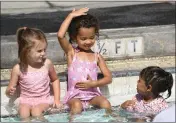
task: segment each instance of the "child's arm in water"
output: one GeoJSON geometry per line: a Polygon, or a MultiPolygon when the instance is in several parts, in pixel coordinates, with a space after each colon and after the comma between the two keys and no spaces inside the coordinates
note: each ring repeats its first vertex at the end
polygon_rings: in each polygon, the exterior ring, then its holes
{"type": "Polygon", "coordinates": [[[112,75],[105,62],[105,61],[101,55],[99,53],[98,61],[98,65],[104,77],[103,78],[96,81],[92,80],[88,74],[88,80],[92,82],[85,82],[87,83],[83,82],[78,82],[76,85],[77,88],[82,89],[86,89],[95,87],[99,87],[103,86],[107,84],[110,84],[112,81],[112,75]]]}
{"type": "Polygon", "coordinates": [[[81,8],[83,9],[76,10],[74,9],[66,18],[61,25],[59,30],[57,34],[59,42],[64,51],[67,55],[71,52],[73,51],[73,50],[72,46],[66,38],[65,35],[71,22],[73,18],[78,16],[85,15],[86,15],[86,13],[88,10],[88,8],[81,8]]]}
{"type": "Polygon", "coordinates": [[[6,90],[6,94],[8,97],[13,96],[16,90],[16,88],[18,81],[20,73],[19,64],[16,64],[12,69],[11,73],[11,77],[7,88],[6,90]]]}
{"type": "Polygon", "coordinates": [[[52,84],[54,95],[54,105],[53,106],[59,107],[61,103],[60,102],[60,82],[58,78],[55,70],[54,67],[53,63],[49,60],[48,59],[49,69],[49,74],[52,84]]]}
{"type": "Polygon", "coordinates": [[[120,108],[127,109],[130,105],[132,108],[135,104],[135,101],[133,100],[128,100],[126,101],[120,105],[122,107],[120,108]]]}
{"type": "Polygon", "coordinates": [[[131,100],[127,100],[120,105],[121,108],[126,109],[128,108],[129,110],[133,110],[133,106],[134,108],[136,101],[137,103],[137,99],[135,98],[137,98],[135,94],[134,98],[133,96],[131,100]]]}

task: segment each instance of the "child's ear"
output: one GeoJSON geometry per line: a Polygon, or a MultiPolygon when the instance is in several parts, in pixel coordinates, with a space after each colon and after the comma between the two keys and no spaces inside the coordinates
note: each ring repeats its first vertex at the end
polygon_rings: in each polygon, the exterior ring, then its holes
{"type": "Polygon", "coordinates": [[[147,90],[147,91],[151,91],[152,90],[152,86],[150,85],[148,85],[147,90]]]}

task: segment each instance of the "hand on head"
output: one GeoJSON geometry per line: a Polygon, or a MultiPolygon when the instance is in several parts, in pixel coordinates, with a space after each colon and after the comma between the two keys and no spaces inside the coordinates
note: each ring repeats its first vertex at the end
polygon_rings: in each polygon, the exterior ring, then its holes
{"type": "Polygon", "coordinates": [[[77,10],[74,8],[71,13],[72,16],[75,17],[83,15],[87,15],[87,13],[89,9],[90,8],[84,7],[86,8],[82,8],[77,10]]]}

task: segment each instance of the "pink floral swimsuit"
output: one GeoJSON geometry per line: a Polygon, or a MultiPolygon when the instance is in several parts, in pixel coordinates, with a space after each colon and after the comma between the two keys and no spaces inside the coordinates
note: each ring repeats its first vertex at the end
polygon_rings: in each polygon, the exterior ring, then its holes
{"type": "Polygon", "coordinates": [[[156,114],[160,112],[168,107],[168,105],[164,98],[160,96],[160,97],[157,98],[150,102],[145,102],[140,94],[138,94],[131,100],[135,100],[135,106],[131,107],[133,106],[130,106],[126,109],[129,111],[134,111],[142,113],[152,114],[156,114]]]}
{"type": "Polygon", "coordinates": [[[97,53],[95,53],[95,61],[91,62],[85,61],[80,60],[77,56],[77,52],[79,52],[79,50],[77,49],[75,49],[75,54],[73,58],[73,60],[71,64],[68,68],[68,88],[67,93],[64,99],[64,103],[67,103],[70,99],[75,98],[77,98],[81,100],[83,105],[83,108],[86,108],[88,105],[89,100],[90,100],[95,97],[98,96],[102,95],[98,87],[94,88],[92,88],[85,90],[81,90],[75,87],[76,83],[79,82],[88,82],[87,80],[88,74],[92,79],[93,80],[97,80],[97,74],[98,70],[97,61],[97,53]]]}
{"type": "Polygon", "coordinates": [[[19,103],[23,104],[27,104],[31,106],[34,106],[43,103],[51,104],[53,103],[53,99],[50,95],[50,84],[49,86],[50,80],[48,75],[48,71],[47,70],[45,71],[27,72],[22,73],[20,76],[19,82],[20,88],[20,92],[19,103]]]}

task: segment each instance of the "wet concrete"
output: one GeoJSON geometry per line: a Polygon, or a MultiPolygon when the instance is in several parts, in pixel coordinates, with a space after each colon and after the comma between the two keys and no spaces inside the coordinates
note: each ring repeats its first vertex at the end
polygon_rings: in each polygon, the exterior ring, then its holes
{"type": "MultiPolygon", "coordinates": [[[[167,3],[168,2],[164,3],[157,3],[140,5],[124,6],[119,7],[99,8],[95,8],[90,10],[89,13],[95,16],[99,19],[100,23],[100,28],[103,29],[121,28],[134,27],[147,26],[162,25],[175,24],[175,4],[167,3]]],[[[16,32],[17,28],[24,26],[30,27],[34,27],[42,29],[45,33],[56,32],[57,32],[60,26],[64,19],[70,11],[58,11],[54,12],[42,12],[26,14],[11,15],[7,14],[1,14],[1,35],[14,35],[16,32]]]]}

